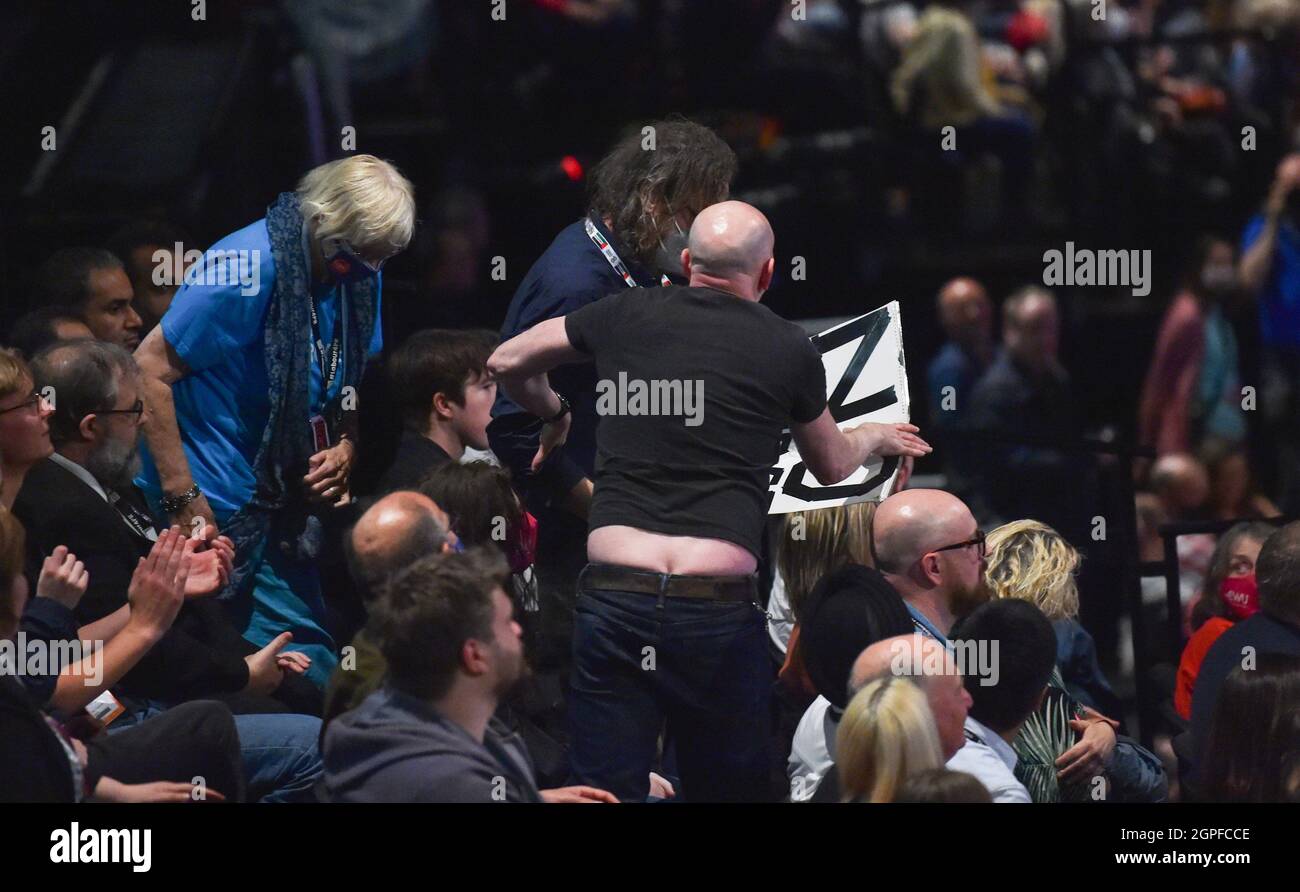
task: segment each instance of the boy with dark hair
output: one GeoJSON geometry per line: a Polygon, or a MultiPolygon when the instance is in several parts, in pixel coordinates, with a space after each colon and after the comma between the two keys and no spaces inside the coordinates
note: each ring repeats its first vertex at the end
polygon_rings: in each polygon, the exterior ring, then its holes
{"type": "Polygon", "coordinates": [[[497,337],[491,332],[429,329],[412,334],[388,361],[388,384],[404,428],[393,462],[381,477],[375,495],[381,495],[400,489],[417,489],[424,476],[437,465],[459,460],[467,448],[488,449],[487,429],[497,387],[486,371],[486,363],[495,346],[497,337]]]}
{"type": "Polygon", "coordinates": [[[1046,692],[1055,665],[1056,639],[1050,622],[1034,604],[1016,599],[999,599],[978,607],[953,629],[953,638],[987,650],[996,663],[994,683],[976,673],[966,673],[964,680],[972,701],[966,724],[967,743],[947,764],[948,769],[967,772],[980,780],[996,802],[1031,802],[1031,796],[1014,774],[1018,758],[1012,745],[1021,727],[1037,709],[1046,692]]]}

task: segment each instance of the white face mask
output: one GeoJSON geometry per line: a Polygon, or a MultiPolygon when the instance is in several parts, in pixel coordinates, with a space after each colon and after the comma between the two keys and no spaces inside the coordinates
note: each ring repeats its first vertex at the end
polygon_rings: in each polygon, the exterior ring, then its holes
{"type": "MultiPolygon", "coordinates": [[[[688,244],[687,232],[683,231],[674,212],[672,218],[676,233],[669,233],[666,238],[661,236],[659,242],[659,248],[654,258],[659,271],[671,275],[681,275],[681,254],[688,244]]],[[[673,212],[670,205],[669,210],[673,212]]]]}

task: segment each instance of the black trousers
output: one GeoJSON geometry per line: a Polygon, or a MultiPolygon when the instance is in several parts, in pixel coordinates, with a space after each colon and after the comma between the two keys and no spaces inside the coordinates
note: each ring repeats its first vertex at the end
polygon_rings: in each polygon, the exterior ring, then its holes
{"type": "Polygon", "coordinates": [[[135,726],[110,735],[103,733],[87,742],[87,775],[91,788],[104,775],[126,784],[166,781],[193,783],[196,777],[201,777],[205,786],[219,792],[232,802],[242,802],[246,796],[239,741],[233,716],[229,708],[220,702],[199,700],[180,704],[135,726]]]}

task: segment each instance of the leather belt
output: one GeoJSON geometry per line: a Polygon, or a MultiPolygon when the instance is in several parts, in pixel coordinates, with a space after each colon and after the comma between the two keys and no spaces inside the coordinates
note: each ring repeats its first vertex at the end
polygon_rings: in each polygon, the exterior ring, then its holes
{"type": "Polygon", "coordinates": [[[747,576],[706,576],[663,574],[652,571],[607,564],[588,564],[581,573],[578,581],[580,590],[605,590],[635,592],[659,596],[729,601],[748,601],[757,603],[757,573],[747,576]]]}

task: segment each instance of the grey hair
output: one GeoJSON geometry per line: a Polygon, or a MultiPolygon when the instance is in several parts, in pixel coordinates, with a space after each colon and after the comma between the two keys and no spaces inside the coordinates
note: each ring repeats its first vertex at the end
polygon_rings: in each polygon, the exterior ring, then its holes
{"type": "Polygon", "coordinates": [[[102,341],[80,340],[54,344],[37,354],[31,364],[33,378],[36,389],[53,388],[54,412],[50,419],[50,438],[55,447],[80,439],[80,423],[86,416],[113,406],[118,398],[121,379],[138,380],[140,373],[132,355],[120,346],[102,341]]]}

